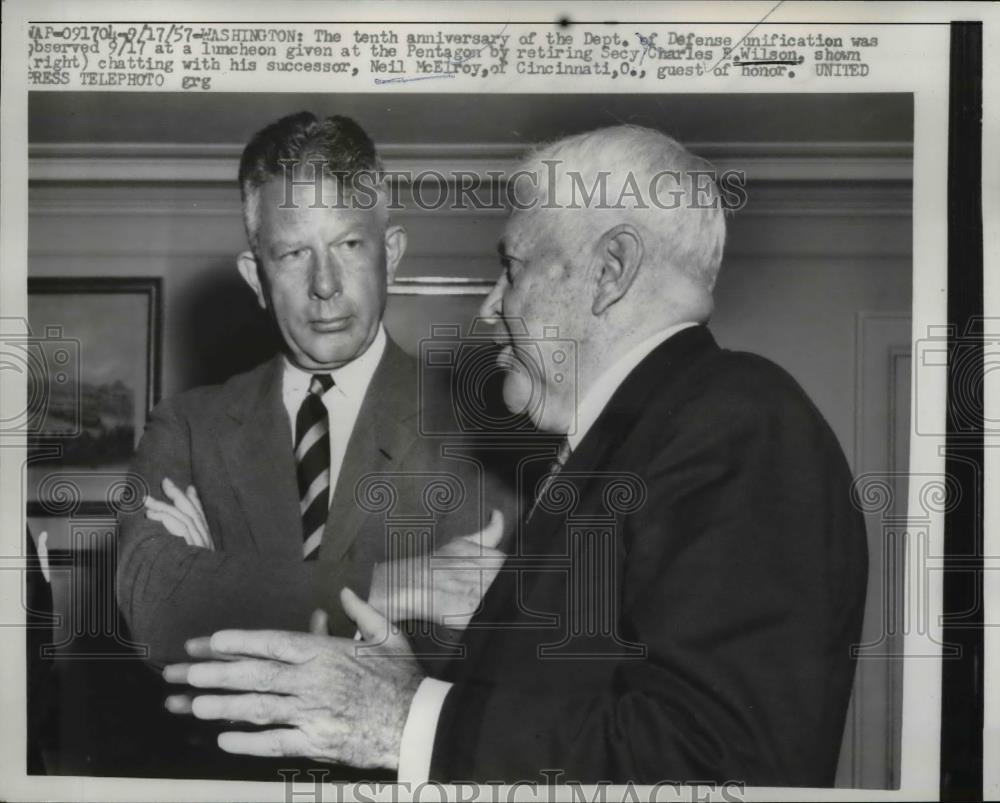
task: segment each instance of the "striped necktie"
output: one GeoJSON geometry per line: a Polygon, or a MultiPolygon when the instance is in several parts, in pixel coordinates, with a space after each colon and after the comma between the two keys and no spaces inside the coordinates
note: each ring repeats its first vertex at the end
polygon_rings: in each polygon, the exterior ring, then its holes
{"type": "Polygon", "coordinates": [[[327,410],[321,398],[335,383],[329,374],[317,374],[312,377],[309,390],[297,413],[295,454],[297,465],[297,478],[300,495],[300,509],[303,525],[303,554],[305,561],[317,558],[325,524],[329,511],[330,463],[330,447],[329,424],[327,410]]]}
{"type": "Polygon", "coordinates": [[[536,493],[531,507],[524,521],[525,525],[529,522],[547,492],[557,476],[562,470],[571,455],[571,449],[568,439],[563,439],[555,459],[551,461],[547,469],[547,473],[540,479],[536,486],[536,493]]]}

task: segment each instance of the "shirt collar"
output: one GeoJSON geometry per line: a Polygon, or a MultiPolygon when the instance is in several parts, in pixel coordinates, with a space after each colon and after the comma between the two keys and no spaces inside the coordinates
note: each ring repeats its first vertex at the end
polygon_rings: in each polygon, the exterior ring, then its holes
{"type": "MultiPolygon", "coordinates": [[[[326,372],[320,371],[314,373],[330,373],[335,383],[329,392],[338,392],[346,397],[359,399],[363,397],[386,349],[387,337],[384,328],[381,324],[375,338],[364,353],[344,365],[326,372]]],[[[309,387],[313,373],[304,370],[290,362],[286,356],[284,360],[284,369],[283,386],[286,393],[304,397],[309,387]]]]}
{"type": "Polygon", "coordinates": [[[596,381],[587,389],[577,406],[575,426],[567,435],[567,441],[571,450],[575,450],[601,413],[617,389],[631,372],[659,345],[682,330],[698,325],[696,322],[682,322],[657,332],[634,346],[597,377],[596,381]]]}

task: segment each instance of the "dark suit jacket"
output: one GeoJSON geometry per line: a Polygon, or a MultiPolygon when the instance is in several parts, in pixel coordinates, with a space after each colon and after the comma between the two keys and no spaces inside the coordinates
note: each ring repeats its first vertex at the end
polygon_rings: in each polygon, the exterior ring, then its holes
{"type": "MultiPolygon", "coordinates": [[[[488,518],[491,504],[503,508],[510,502],[473,462],[442,456],[442,440],[421,436],[417,363],[390,341],[368,389],[339,474],[318,561],[302,561],[302,529],[290,426],[281,395],[282,362],[280,356],[219,386],[195,388],[157,406],[137,451],[133,468],[157,498],[162,498],[161,479],[168,476],[182,488],[191,483],[199,490],[216,551],[192,547],[140,513],[121,516],[117,587],[119,604],[135,641],[148,645],[153,664],[185,660],[184,640],[225,628],[307,629],[310,612],[319,606],[329,611],[333,633],[350,637],[356,629],[341,610],[337,594],[347,585],[363,597],[368,593],[373,564],[387,557],[387,517],[428,524],[438,539],[476,532],[488,518]],[[444,473],[460,485],[464,503],[457,505],[427,489],[444,473]],[[392,493],[376,483],[358,484],[365,476],[387,471],[392,493]],[[393,492],[395,504],[386,505],[393,492]]],[[[437,396],[442,409],[451,403],[444,391],[437,396]]]]}
{"type": "Polygon", "coordinates": [[[860,636],[868,556],[862,518],[850,501],[851,476],[836,437],[798,385],[783,370],[758,356],[721,350],[703,326],[670,337],[630,373],[572,456],[520,537],[519,550],[494,582],[465,636],[466,658],[453,663],[446,678],[456,683],[446,698],[436,735],[431,777],[438,780],[542,780],[541,770],[560,770],[563,782],[743,781],[748,784],[823,786],[832,784],[855,667],[848,649],[860,636]]]}

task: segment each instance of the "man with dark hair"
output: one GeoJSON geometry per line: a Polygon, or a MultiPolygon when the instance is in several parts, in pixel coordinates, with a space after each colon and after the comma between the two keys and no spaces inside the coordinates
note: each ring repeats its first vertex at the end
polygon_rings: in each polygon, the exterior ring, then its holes
{"type": "MultiPolygon", "coordinates": [[[[185,641],[223,627],[309,629],[314,610],[329,610],[329,621],[312,622],[312,627],[350,638],[356,631],[336,601],[346,585],[367,595],[374,578],[385,582],[390,551],[384,512],[371,502],[372,482],[385,477],[396,495],[393,515],[430,518],[438,541],[479,532],[501,492],[471,462],[443,456],[441,440],[421,436],[417,365],[385,332],[382,322],[389,287],[406,247],[406,232],[389,221],[381,163],[372,141],[356,122],[343,116],[320,120],[306,111],[279,120],[255,134],[242,155],[239,176],[249,249],[238,256],[238,271],[281,334],[284,353],[218,386],[196,388],[162,403],[154,411],[135,458],[134,470],[150,488],[144,511],[121,517],[117,586],[119,604],[134,640],[148,646],[150,660],[157,666],[184,656],[185,641]],[[426,486],[433,482],[450,484],[464,505],[436,511],[426,486]]],[[[475,607],[481,595],[478,575],[452,585],[448,600],[439,593],[434,614],[398,608],[399,618],[435,618],[475,607]]],[[[440,551],[451,558],[495,553],[503,518],[495,515],[483,538],[456,538],[440,551]]]]}

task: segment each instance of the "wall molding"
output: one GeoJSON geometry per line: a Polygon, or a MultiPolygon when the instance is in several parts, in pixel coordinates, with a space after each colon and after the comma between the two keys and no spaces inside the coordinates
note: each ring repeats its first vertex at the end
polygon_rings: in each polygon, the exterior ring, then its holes
{"type": "MultiPolygon", "coordinates": [[[[897,393],[902,365],[911,357],[913,340],[912,313],[907,311],[861,310],[856,313],[854,325],[855,365],[854,451],[851,462],[854,476],[874,472],[890,476],[908,471],[908,466],[897,466],[894,445],[902,411],[897,393]],[[879,432],[886,434],[883,440],[875,436],[879,432]]],[[[873,652],[869,659],[857,661],[854,695],[864,700],[871,697],[870,686],[884,701],[884,721],[873,720],[871,707],[853,704],[848,725],[851,740],[850,769],[853,787],[876,788],[895,788],[900,770],[897,743],[897,730],[902,713],[899,705],[903,687],[902,664],[887,655],[877,658],[873,652]]],[[[881,596],[889,579],[882,539],[882,520],[874,521],[866,517],[869,541],[869,560],[879,579],[875,588],[868,588],[871,598],[881,596]]],[[[913,409],[912,374],[909,397],[905,400],[908,414],[913,409]]],[[[905,517],[908,490],[901,492],[905,517]]],[[[903,585],[895,585],[897,594],[903,595],[903,585]]],[[[903,609],[901,597],[896,600],[898,612],[903,609]]],[[[908,569],[900,564],[899,571],[905,575],[908,569]]]]}
{"type": "MultiPolygon", "coordinates": [[[[235,181],[242,144],[217,144],[85,143],[40,143],[29,146],[29,182],[107,182],[215,184],[235,181]]],[[[912,144],[907,142],[787,143],[694,142],[688,148],[712,162],[720,170],[745,170],[750,182],[912,182],[912,144]]],[[[500,143],[460,143],[456,144],[386,144],[380,148],[388,170],[424,174],[427,181],[437,174],[450,175],[462,170],[483,176],[508,174],[525,150],[523,146],[500,143]]]]}
{"type": "Polygon", "coordinates": [[[409,277],[397,277],[388,287],[389,295],[407,296],[434,295],[478,296],[485,297],[493,288],[495,282],[462,277],[425,276],[409,277]]]}
{"type": "MultiPolygon", "coordinates": [[[[751,204],[736,212],[737,216],[795,217],[908,216],[912,215],[912,192],[908,184],[886,182],[862,187],[808,186],[803,183],[774,182],[751,188],[751,204]]],[[[232,196],[225,200],[219,198],[201,199],[194,195],[187,199],[158,197],[154,189],[140,197],[117,198],[92,196],[75,198],[61,197],[40,197],[36,194],[29,198],[31,214],[51,216],[87,217],[196,216],[238,217],[242,214],[239,195],[234,180],[228,183],[232,196]]],[[[440,207],[425,209],[409,206],[395,213],[402,217],[493,217],[506,218],[508,211],[504,208],[455,208],[446,203],[440,207]]],[[[198,187],[192,183],[191,190],[197,192],[198,187]]]]}

